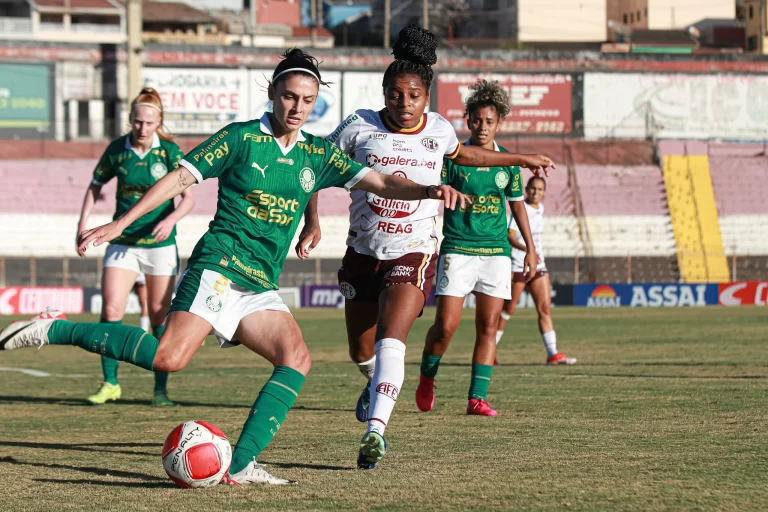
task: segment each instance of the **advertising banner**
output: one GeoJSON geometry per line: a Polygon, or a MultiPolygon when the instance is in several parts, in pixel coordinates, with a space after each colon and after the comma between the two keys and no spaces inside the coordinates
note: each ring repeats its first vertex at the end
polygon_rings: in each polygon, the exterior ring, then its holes
{"type": "Polygon", "coordinates": [[[49,306],[65,313],[82,313],[84,306],[84,295],[82,287],[1,287],[0,292],[0,315],[34,315],[44,310],[49,306]]]}
{"type": "Polygon", "coordinates": [[[49,65],[17,64],[0,64],[0,129],[34,129],[40,131],[47,131],[51,120],[50,81],[51,77],[49,65]]]}
{"type": "Polygon", "coordinates": [[[722,283],[718,285],[718,304],[728,306],[753,305],[765,306],[768,305],[768,281],[740,281],[742,282],[722,283]]]}
{"type": "Polygon", "coordinates": [[[248,120],[249,84],[249,73],[244,70],[177,68],[154,68],[148,67],[143,69],[144,86],[155,88],[160,94],[165,112],[164,123],[173,134],[188,134],[211,135],[229,123],[248,120]]]}
{"type": "Polygon", "coordinates": [[[574,305],[600,308],[611,307],[672,307],[718,305],[718,284],[670,284],[584,284],[574,285],[574,305]]]}
{"type": "Polygon", "coordinates": [[[478,78],[497,81],[507,90],[513,110],[500,125],[499,134],[568,134],[572,132],[572,76],[567,74],[498,74],[488,75],[441,73],[437,78],[438,112],[449,120],[459,134],[469,133],[464,116],[465,107],[464,102],[471,93],[469,87],[477,82],[478,78]]]}
{"type": "Polygon", "coordinates": [[[743,140],[762,139],[768,136],[768,76],[746,75],[659,74],[587,73],[584,78],[584,125],[586,139],[595,139],[607,137],[628,138],[644,138],[653,133],[662,138],[708,138],[712,137],[743,140]]]}
{"type": "MultiPolygon", "coordinates": [[[[332,132],[341,122],[341,73],[329,71],[322,74],[323,80],[329,83],[329,87],[321,86],[315,106],[302,130],[315,135],[323,137],[332,132]]],[[[267,111],[271,111],[271,106],[268,96],[268,78],[271,74],[272,70],[250,70],[251,89],[250,98],[250,119],[258,119],[267,111]]]]}

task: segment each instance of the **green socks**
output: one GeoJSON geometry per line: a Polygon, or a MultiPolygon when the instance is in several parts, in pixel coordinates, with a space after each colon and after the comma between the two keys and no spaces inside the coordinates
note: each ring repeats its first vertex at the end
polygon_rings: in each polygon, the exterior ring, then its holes
{"type": "Polygon", "coordinates": [[[422,355],[422,360],[420,368],[421,374],[422,375],[429,378],[434,378],[438,372],[440,360],[442,355],[435,356],[431,355],[424,351],[422,355]]]}
{"type": "Polygon", "coordinates": [[[92,323],[75,323],[63,320],[52,322],[48,332],[49,343],[53,345],[71,345],[78,346],[88,351],[133,364],[153,372],[153,363],[158,346],[158,339],[138,327],[112,324],[92,323]]]}
{"type": "Polygon", "coordinates": [[[492,365],[472,364],[472,371],[471,382],[469,390],[468,399],[476,399],[485,400],[490,382],[493,369],[492,365]]]}
{"type": "MultiPolygon", "coordinates": [[[[155,371],[154,394],[161,393],[166,393],[167,390],[168,372],[155,371]]],[[[165,330],[165,325],[161,325],[159,326],[152,326],[152,333],[155,338],[160,339],[165,330]]]]}
{"type": "MultiPolygon", "coordinates": [[[[104,382],[114,385],[118,384],[117,372],[118,372],[119,361],[102,355],[101,361],[104,379],[104,382]]],[[[100,323],[107,325],[122,325],[122,320],[114,321],[107,321],[101,318],[100,323]]]]}
{"type": "Polygon", "coordinates": [[[239,439],[235,447],[230,470],[230,475],[239,472],[260,455],[276,434],[297,397],[305,379],[303,375],[294,369],[284,366],[279,366],[274,369],[272,376],[262,388],[244,425],[239,439]]]}

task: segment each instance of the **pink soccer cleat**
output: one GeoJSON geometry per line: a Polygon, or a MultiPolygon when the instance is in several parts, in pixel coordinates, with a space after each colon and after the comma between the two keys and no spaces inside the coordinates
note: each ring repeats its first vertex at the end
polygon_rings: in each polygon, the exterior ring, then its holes
{"type": "Polygon", "coordinates": [[[467,408],[467,414],[472,415],[489,416],[493,417],[497,416],[497,411],[491,408],[487,401],[480,399],[476,399],[472,398],[474,399],[470,399],[467,408]]]}
{"type": "Polygon", "coordinates": [[[577,358],[570,358],[561,352],[559,352],[554,355],[547,358],[546,365],[561,365],[563,364],[568,365],[572,365],[577,362],[577,358]]]}
{"type": "Polygon", "coordinates": [[[66,315],[62,312],[58,310],[51,307],[48,307],[43,311],[29,320],[67,320],[66,315]]]}
{"type": "Polygon", "coordinates": [[[424,412],[430,411],[433,408],[435,400],[434,393],[434,378],[430,378],[420,375],[420,380],[415,395],[417,407],[424,412]]]}

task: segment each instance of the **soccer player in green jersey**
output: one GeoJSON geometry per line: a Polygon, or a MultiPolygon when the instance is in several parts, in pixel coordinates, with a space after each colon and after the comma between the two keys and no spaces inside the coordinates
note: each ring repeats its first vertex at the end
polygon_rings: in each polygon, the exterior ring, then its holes
{"type": "MultiPolygon", "coordinates": [[[[510,300],[511,262],[510,246],[507,240],[506,198],[527,248],[524,259],[524,267],[536,271],[537,257],[523,201],[522,181],[520,167],[464,166],[445,159],[442,172],[442,183],[451,185],[469,196],[473,202],[465,208],[444,212],[443,238],[437,272],[437,308],[435,322],[428,332],[422,357],[420,381],[416,393],[416,404],[421,411],[430,411],[434,405],[434,382],[440,362],[460,322],[463,304],[467,295],[474,293],[476,300],[476,336],[467,411],[471,415],[496,416],[497,412],[489,406],[486,397],[492,373],[496,347],[495,338],[498,319],[505,300],[510,300]]],[[[510,111],[508,95],[497,83],[481,80],[471,88],[472,94],[466,99],[466,115],[471,137],[466,144],[496,151],[507,152],[494,141],[500,122],[510,111]]],[[[530,270],[526,276],[530,280],[530,270]]]]}
{"type": "MultiPolygon", "coordinates": [[[[152,333],[159,338],[163,332],[178,269],[178,259],[175,224],[194,207],[193,190],[187,189],[181,193],[181,200],[177,208],[172,198],[138,219],[124,230],[121,236],[111,241],[104,256],[102,280],[102,302],[101,323],[120,324],[124,315],[128,297],[139,276],[146,276],[146,298],[149,308],[152,333]]],[[[115,220],[135,205],[147,190],[171,171],[177,168],[184,154],[179,147],[163,129],[163,105],[157,90],[145,87],[132,103],[130,116],[131,132],[111,142],[97,164],[92,181],[85,194],[78,224],[78,234],[86,230],[89,217],[104,185],[115,177],[117,181],[115,220]]],[[[97,393],[88,397],[88,402],[95,406],[120,399],[122,391],[117,379],[118,361],[102,354],[101,358],[104,380],[97,393]]],[[[153,404],[157,406],[170,406],[175,405],[167,396],[168,372],[156,371],[153,404]]],[[[76,247],[80,256],[85,256],[84,251],[76,247]]]]}
{"type": "Polygon", "coordinates": [[[231,467],[223,482],[233,484],[288,484],[293,482],[270,475],[256,460],[280,427],[298,395],[310,367],[310,357],[300,329],[276,291],[278,280],[291,241],[309,199],[318,190],[335,186],[363,190],[385,198],[408,200],[442,199],[448,209],[466,205],[467,197],[446,185],[421,185],[401,177],[384,175],[354,161],[332,144],[301,130],[315,104],[322,79],[315,59],[299,49],[289,50],[273,72],[268,91],[274,109],[257,120],[230,124],[186,155],[179,167],[160,180],[124,215],[110,224],[80,233],[79,249],[112,241],[139,218],[205,178],[219,178],[218,210],[206,233],[195,247],[174,298],[166,329],[160,340],[136,327],[117,325],[80,323],[40,318],[12,324],[0,333],[0,351],[47,344],[73,345],[151,370],[178,371],[187,364],[213,329],[221,346],[242,345],[268,360],[275,369],[261,390],[244,425],[233,454],[231,467]]]}

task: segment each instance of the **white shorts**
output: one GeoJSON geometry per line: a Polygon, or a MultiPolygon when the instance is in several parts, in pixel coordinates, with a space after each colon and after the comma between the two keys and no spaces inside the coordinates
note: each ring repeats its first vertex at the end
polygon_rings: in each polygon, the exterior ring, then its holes
{"type": "Polygon", "coordinates": [[[258,293],[238,285],[220,273],[210,270],[193,268],[185,270],[177,286],[177,292],[171,310],[190,312],[208,321],[212,326],[219,345],[223,348],[233,347],[239,344],[233,338],[241,319],[252,313],[265,310],[281,311],[291,313],[276,291],[269,291],[258,293]]]}
{"type": "Polygon", "coordinates": [[[111,244],[107,247],[104,257],[103,266],[131,270],[137,273],[158,276],[177,276],[179,266],[177,246],[173,245],[151,248],[111,244]]]}
{"type": "Polygon", "coordinates": [[[440,255],[438,262],[436,295],[464,297],[472,292],[476,292],[507,300],[511,299],[511,259],[506,256],[487,256],[455,254],[440,255]]]}
{"type": "Polygon", "coordinates": [[[141,286],[145,286],[146,284],[146,277],[144,273],[140,273],[137,277],[135,284],[141,286]]]}

